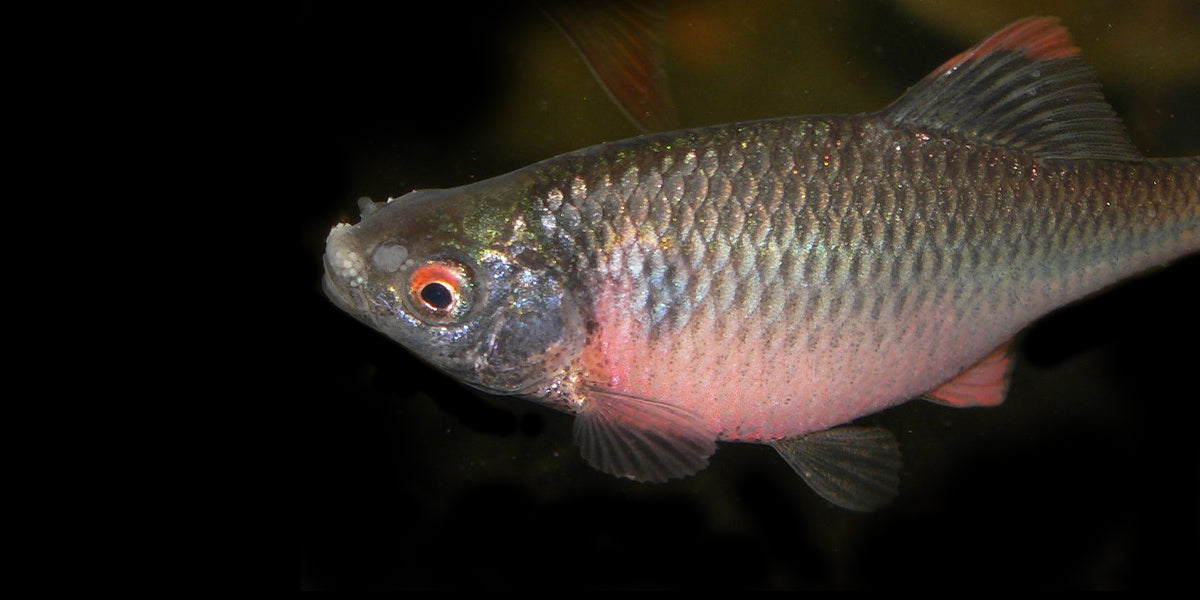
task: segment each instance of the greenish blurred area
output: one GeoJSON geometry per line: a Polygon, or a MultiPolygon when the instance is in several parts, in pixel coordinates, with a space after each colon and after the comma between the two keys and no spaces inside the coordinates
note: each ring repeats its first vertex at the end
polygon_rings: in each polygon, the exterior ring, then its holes
{"type": "MultiPolygon", "coordinates": [[[[1099,74],[1106,94],[1126,123],[1139,148],[1150,155],[1200,153],[1200,125],[1195,106],[1200,100],[1200,3],[1194,0],[954,2],[950,0],[856,1],[835,2],[758,0],[750,1],[682,1],[665,3],[667,19],[663,33],[663,61],[683,127],[792,115],[870,111],[881,108],[946,59],[1016,19],[1037,13],[1059,16],[1099,74]]],[[[477,97],[450,96],[445,101],[481,114],[470,131],[460,131],[459,150],[488,167],[493,157],[503,171],[585,146],[639,134],[608,97],[564,35],[539,10],[523,9],[502,14],[503,30],[494,33],[491,62],[495,85],[477,97]]],[[[364,150],[351,193],[384,196],[409,191],[403,187],[387,188],[389,172],[413,164],[403,152],[398,156],[364,150]]],[[[453,179],[426,181],[400,176],[409,187],[448,186],[463,183],[453,179]]],[[[454,155],[427,155],[429,163],[455,161],[454,155]]],[[[477,178],[500,173],[467,170],[455,172],[477,178]]],[[[466,79],[480,74],[467,71],[454,75],[466,79]]],[[[403,77],[402,59],[392,76],[403,77]]],[[[432,165],[414,165],[419,170],[432,170],[432,165]]],[[[439,48],[427,60],[438,60],[439,48]]]]}

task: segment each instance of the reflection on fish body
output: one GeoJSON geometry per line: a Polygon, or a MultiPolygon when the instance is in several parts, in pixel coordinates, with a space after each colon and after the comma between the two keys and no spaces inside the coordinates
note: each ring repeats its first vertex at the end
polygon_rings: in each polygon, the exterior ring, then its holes
{"type": "Polygon", "coordinates": [[[894,437],[881,429],[844,424],[918,396],[956,407],[999,405],[1007,388],[1010,338],[1040,315],[1143,270],[1200,249],[1200,158],[1144,159],[1133,147],[1065,29],[1051,18],[1030,18],[1011,25],[941,66],[888,108],[871,114],[784,118],[650,135],[576,151],[458,189],[418,191],[383,204],[365,203],[360,224],[335,226],[327,241],[325,290],[340,307],[464,383],[492,393],[518,395],[576,414],[575,439],[590,464],[615,475],[649,482],[684,476],[703,468],[719,441],[770,443],[823,497],[851,509],[882,507],[896,492],[900,456],[894,437]]]}

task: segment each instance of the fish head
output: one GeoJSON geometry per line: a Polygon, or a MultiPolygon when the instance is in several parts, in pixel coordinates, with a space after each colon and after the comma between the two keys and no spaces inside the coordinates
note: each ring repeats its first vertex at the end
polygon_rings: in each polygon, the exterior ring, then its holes
{"type": "Polygon", "coordinates": [[[484,182],[447,190],[419,190],[384,203],[360,200],[362,219],[357,225],[339,224],[332,229],[326,241],[324,289],[333,303],[359,320],[396,341],[422,359],[468,385],[490,393],[529,395],[547,384],[581,353],[584,341],[583,318],[562,274],[540,249],[538,240],[525,228],[518,191],[484,182]]]}

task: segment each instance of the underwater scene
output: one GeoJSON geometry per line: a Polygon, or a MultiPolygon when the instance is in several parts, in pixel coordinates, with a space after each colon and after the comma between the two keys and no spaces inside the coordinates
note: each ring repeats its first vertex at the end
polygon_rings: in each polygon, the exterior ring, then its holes
{"type": "MultiPolygon", "coordinates": [[[[299,243],[288,255],[300,313],[294,335],[282,345],[295,367],[284,372],[285,398],[299,404],[301,590],[473,589],[1135,589],[1184,586],[1200,554],[1200,465],[1194,440],[1200,394],[1189,376],[1198,361],[1200,256],[1185,256],[1051,312],[1016,335],[1006,396],[999,406],[960,408],[913,400],[854,421],[893,432],[903,460],[897,496],[874,512],[848,511],[820,497],[770,446],[720,442],[703,471],[662,483],[638,483],[590,467],[572,438],[572,416],[524,399],[478,393],[338,309],[323,289],[325,242],[333,225],[359,222],[360,197],[380,202],[420,189],[456,187],[498,176],[559,154],[643,134],[603,88],[563,29],[536,4],[412,7],[370,2],[310,2],[296,5],[279,22],[290,45],[275,52],[293,105],[283,107],[289,136],[280,142],[297,175],[284,185],[299,202],[299,243]]],[[[1188,0],[1138,2],[877,0],[830,2],[760,0],[662,3],[660,63],[674,112],[672,127],[688,128],[795,115],[866,113],[881,110],[939,66],[1014,21],[1033,15],[1057,16],[1098,76],[1102,90],[1139,152],[1147,157],[1200,156],[1200,2],[1188,0]]]]}

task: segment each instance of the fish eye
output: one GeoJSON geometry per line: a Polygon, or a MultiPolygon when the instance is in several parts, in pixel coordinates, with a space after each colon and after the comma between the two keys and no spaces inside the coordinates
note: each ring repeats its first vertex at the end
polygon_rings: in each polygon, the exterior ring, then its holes
{"type": "Polygon", "coordinates": [[[420,291],[421,298],[429,308],[436,310],[447,310],[453,305],[454,299],[454,294],[443,282],[435,281],[424,285],[420,291]]]}
{"type": "Polygon", "coordinates": [[[452,261],[433,261],[415,269],[409,277],[409,303],[418,315],[436,322],[444,322],[451,321],[463,314],[468,307],[467,298],[471,279],[470,274],[464,266],[452,261]]]}

